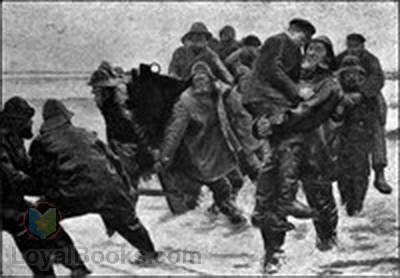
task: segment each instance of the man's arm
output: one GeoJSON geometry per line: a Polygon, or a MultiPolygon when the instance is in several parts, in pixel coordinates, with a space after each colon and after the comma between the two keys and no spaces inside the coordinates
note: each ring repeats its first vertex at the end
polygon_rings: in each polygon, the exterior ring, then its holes
{"type": "Polygon", "coordinates": [[[366,70],[368,74],[367,78],[364,84],[360,88],[362,93],[368,98],[375,97],[382,89],[384,85],[384,74],[378,59],[376,57],[372,56],[368,56],[368,62],[369,60],[368,66],[366,70]]]}
{"type": "Polygon", "coordinates": [[[189,123],[190,119],[190,115],[188,110],[186,109],[181,101],[180,101],[175,105],[171,121],[166,129],[166,130],[163,142],[161,147],[160,154],[161,160],[166,168],[168,168],[172,162],[176,151],[181,143],[182,140],[189,123]]]}
{"type": "Polygon", "coordinates": [[[40,185],[38,191],[46,191],[43,189],[50,185],[54,186],[51,181],[51,175],[53,174],[53,170],[51,166],[54,162],[49,160],[45,152],[45,149],[37,138],[32,141],[29,150],[29,154],[31,158],[31,165],[29,170],[29,174],[36,180],[38,185],[40,185]]]}
{"type": "Polygon", "coordinates": [[[40,195],[40,193],[36,186],[35,180],[25,173],[15,168],[8,154],[4,148],[0,147],[0,170],[13,188],[11,189],[19,195],[40,195]]]}
{"type": "Polygon", "coordinates": [[[336,81],[332,80],[327,80],[317,88],[314,89],[316,93],[310,99],[300,102],[297,108],[291,110],[292,116],[299,120],[305,118],[311,114],[315,109],[315,108],[319,107],[334,95],[335,95],[338,100],[342,94],[342,90],[340,85],[336,81]]]}
{"type": "Polygon", "coordinates": [[[249,154],[257,150],[260,146],[259,142],[253,135],[253,128],[254,122],[250,114],[246,110],[243,106],[241,102],[239,93],[233,90],[227,98],[226,102],[228,106],[227,112],[234,131],[242,146],[242,147],[246,154],[249,154]]]}
{"type": "Polygon", "coordinates": [[[213,55],[213,60],[215,64],[217,77],[224,82],[230,85],[233,85],[234,81],[234,79],[232,75],[221,60],[218,56],[217,54],[213,55]]]}
{"type": "Polygon", "coordinates": [[[275,36],[268,39],[264,44],[262,48],[259,56],[256,62],[255,67],[259,79],[270,82],[273,87],[280,88],[288,99],[294,102],[295,104],[299,102],[298,89],[295,83],[287,74],[283,66],[283,52],[285,49],[285,42],[280,38],[275,36]]]}
{"type": "Polygon", "coordinates": [[[236,63],[240,63],[240,56],[243,51],[243,49],[238,49],[230,54],[224,61],[225,65],[231,66],[235,64],[236,63]]]}

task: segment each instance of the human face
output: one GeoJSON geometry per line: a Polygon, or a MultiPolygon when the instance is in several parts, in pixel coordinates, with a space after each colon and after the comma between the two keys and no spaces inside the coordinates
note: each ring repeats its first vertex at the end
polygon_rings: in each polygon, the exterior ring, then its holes
{"type": "Polygon", "coordinates": [[[349,53],[349,54],[354,55],[358,57],[359,57],[361,53],[364,48],[364,44],[356,41],[348,40],[347,43],[347,49],[349,53]]]}
{"type": "Polygon", "coordinates": [[[231,40],[235,38],[235,34],[233,32],[229,31],[224,31],[226,32],[222,32],[220,35],[220,40],[224,42],[230,41],[231,40]]]}
{"type": "Polygon", "coordinates": [[[193,80],[193,87],[195,92],[200,93],[209,92],[211,88],[211,80],[209,76],[205,73],[198,73],[194,75],[193,80]]]}
{"type": "Polygon", "coordinates": [[[357,89],[365,82],[365,78],[364,75],[357,70],[349,70],[345,72],[344,72],[341,77],[341,81],[344,87],[350,89],[357,89]]]}
{"type": "Polygon", "coordinates": [[[195,49],[201,49],[206,47],[207,45],[207,38],[205,34],[192,34],[189,40],[191,41],[190,46],[195,49]]]}
{"type": "Polygon", "coordinates": [[[299,47],[303,47],[309,40],[309,39],[306,34],[302,31],[293,29],[289,29],[291,36],[292,40],[296,43],[294,44],[298,45],[299,47]]]}
{"type": "Polygon", "coordinates": [[[315,68],[317,65],[323,63],[326,58],[327,54],[327,50],[324,44],[320,42],[315,41],[310,43],[306,50],[304,62],[303,61],[302,67],[305,69],[315,68]]]}

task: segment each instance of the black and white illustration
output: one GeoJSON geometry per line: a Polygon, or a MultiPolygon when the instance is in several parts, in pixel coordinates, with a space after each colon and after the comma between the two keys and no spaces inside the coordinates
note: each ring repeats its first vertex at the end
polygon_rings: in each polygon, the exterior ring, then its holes
{"type": "Polygon", "coordinates": [[[376,276],[400,274],[399,237],[399,6],[398,1],[308,1],[140,2],[122,1],[35,1],[2,2],[2,69],[0,109],[1,274],[7,276],[60,277],[167,275],[202,276],[225,275],[376,276]]]}

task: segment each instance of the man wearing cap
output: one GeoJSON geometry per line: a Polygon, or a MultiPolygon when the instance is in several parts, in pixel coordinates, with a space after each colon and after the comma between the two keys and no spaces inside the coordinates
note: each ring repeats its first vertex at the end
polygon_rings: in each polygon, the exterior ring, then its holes
{"type": "Polygon", "coordinates": [[[61,227],[55,238],[43,240],[34,239],[29,236],[24,225],[24,216],[28,208],[36,206],[24,200],[24,195],[40,196],[43,192],[33,178],[29,175],[31,167],[31,162],[26,152],[24,145],[24,139],[32,139],[32,118],[34,114],[34,109],[23,99],[19,97],[13,97],[5,103],[4,110],[0,112],[0,181],[2,196],[1,213],[3,229],[11,234],[25,261],[33,273],[34,277],[55,277],[53,266],[53,261],[49,258],[56,253],[60,255],[68,253],[70,255],[59,256],[57,263],[61,263],[72,271],[71,275],[75,277],[83,277],[90,272],[84,264],[71,239],[61,227]],[[33,252],[42,256],[33,261],[28,256],[33,252]],[[66,258],[74,258],[73,262],[66,258]]]}
{"type": "Polygon", "coordinates": [[[40,134],[33,140],[29,152],[32,158],[32,175],[41,186],[46,200],[52,203],[67,217],[78,216],[89,213],[99,213],[108,227],[118,232],[131,244],[139,250],[140,256],[136,262],[141,263],[149,263],[158,256],[148,232],[137,216],[135,210],[137,196],[130,179],[119,159],[104,143],[97,138],[96,134],[75,126],[71,122],[73,113],[66,108],[62,102],[54,99],[50,99],[45,102],[42,115],[44,121],[40,128],[40,134]]]}
{"type": "Polygon", "coordinates": [[[220,40],[216,51],[222,61],[224,61],[229,55],[241,47],[238,41],[236,41],[236,32],[234,28],[230,25],[226,25],[220,30],[219,34],[220,40]]]}
{"type": "MultiPolygon", "coordinates": [[[[280,125],[283,121],[283,117],[288,110],[297,106],[301,100],[297,84],[299,80],[302,60],[301,48],[308,41],[315,32],[314,26],[306,20],[300,19],[295,19],[290,22],[288,31],[272,36],[265,41],[255,62],[253,70],[249,78],[249,88],[243,96],[243,103],[255,119],[267,118],[271,125],[280,125]]],[[[298,157],[302,152],[302,137],[295,132],[285,135],[273,134],[265,142],[265,152],[270,154],[266,160],[257,183],[256,204],[252,219],[254,225],[261,228],[268,226],[277,231],[287,231],[293,229],[293,225],[286,220],[287,214],[303,218],[313,216],[314,212],[307,206],[296,200],[296,190],[299,177],[299,168],[298,157]],[[272,149],[268,148],[271,143],[272,149]]]]}
{"type": "Polygon", "coordinates": [[[137,185],[140,173],[138,160],[138,143],[144,141],[145,135],[143,129],[134,119],[134,114],[126,106],[126,100],[128,99],[126,81],[121,74],[117,73],[110,63],[103,61],[91,76],[88,85],[92,87],[92,93],[97,106],[101,112],[105,121],[107,141],[110,147],[120,158],[134,185],[137,185]]]}
{"type": "MultiPolygon", "coordinates": [[[[257,142],[252,136],[250,132],[235,132],[235,123],[230,119],[230,115],[246,113],[239,100],[230,95],[230,87],[222,82],[218,81],[207,64],[201,61],[192,66],[192,84],[180,97],[174,108],[172,120],[167,128],[160,152],[160,159],[157,165],[157,169],[166,169],[178,171],[182,171],[188,178],[206,185],[211,189],[216,204],[221,212],[227,216],[231,223],[240,226],[244,225],[247,221],[231,199],[231,184],[226,175],[238,167],[238,153],[243,152],[250,157],[259,146],[257,142]],[[178,148],[187,148],[189,154],[185,158],[189,163],[181,162],[181,165],[194,165],[191,169],[179,167],[172,169],[175,156],[179,155],[178,148]]],[[[235,117],[237,121],[242,117],[235,117]]]]}
{"type": "Polygon", "coordinates": [[[374,156],[374,151],[373,147],[376,142],[374,136],[377,112],[379,105],[376,98],[370,98],[362,91],[363,85],[367,80],[368,73],[361,65],[360,61],[357,56],[348,55],[343,59],[338,72],[340,82],[345,93],[346,101],[344,122],[340,135],[339,172],[338,183],[342,201],[349,216],[354,216],[359,214],[362,210],[364,201],[368,187],[370,170],[370,155],[374,156]]]}
{"type": "Polygon", "coordinates": [[[384,85],[385,77],[378,58],[365,48],[365,38],[362,34],[356,33],[352,33],[347,36],[347,49],[336,57],[339,64],[349,54],[358,57],[361,66],[366,72],[366,81],[361,85],[360,90],[364,97],[371,99],[376,114],[371,127],[373,131],[372,156],[372,168],[374,169],[375,175],[374,185],[378,191],[384,194],[390,194],[392,190],[385,177],[384,170],[387,165],[386,145],[385,136],[385,128],[387,113],[387,106],[381,90],[384,85]]]}
{"type": "Polygon", "coordinates": [[[172,56],[172,59],[169,65],[168,71],[169,75],[173,76],[180,79],[187,80],[190,78],[192,66],[198,61],[202,61],[208,64],[215,76],[222,81],[228,84],[233,84],[233,78],[232,76],[216,53],[208,47],[208,41],[212,36],[203,22],[196,22],[191,27],[188,33],[186,33],[182,38],[182,42],[186,41],[185,45],[176,49],[172,56]]]}

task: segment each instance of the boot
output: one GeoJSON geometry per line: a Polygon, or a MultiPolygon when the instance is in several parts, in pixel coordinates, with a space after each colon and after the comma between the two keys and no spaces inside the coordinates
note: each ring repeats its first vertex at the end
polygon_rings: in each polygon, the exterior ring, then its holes
{"type": "Polygon", "coordinates": [[[247,224],[247,220],[243,215],[240,210],[236,207],[234,203],[228,199],[228,200],[225,201],[218,204],[221,212],[226,215],[230,222],[235,225],[239,225],[241,226],[247,224]]]}
{"type": "Polygon", "coordinates": [[[90,270],[85,267],[81,268],[78,268],[71,271],[70,277],[77,278],[86,277],[92,273],[90,270]]]}
{"type": "Polygon", "coordinates": [[[319,217],[317,211],[302,203],[296,199],[296,197],[299,185],[299,181],[292,178],[286,178],[282,180],[279,186],[279,196],[277,204],[277,210],[280,215],[284,215],[286,216],[290,215],[300,219],[315,218],[319,217]]]}
{"type": "Polygon", "coordinates": [[[216,203],[214,202],[208,209],[207,207],[207,212],[211,215],[216,216],[218,215],[220,211],[216,203]]]}
{"type": "Polygon", "coordinates": [[[295,229],[295,227],[291,222],[287,221],[285,217],[279,217],[277,214],[269,212],[268,213],[264,213],[264,215],[261,215],[256,212],[252,215],[251,219],[252,225],[259,228],[269,227],[272,230],[278,232],[287,232],[295,229]]]}
{"type": "Polygon", "coordinates": [[[262,264],[262,268],[261,272],[264,274],[274,274],[280,271],[281,265],[279,257],[275,256],[275,253],[269,253],[269,251],[268,250],[266,254],[264,257],[262,264]]]}
{"type": "Polygon", "coordinates": [[[140,253],[140,254],[137,259],[131,262],[133,264],[135,264],[141,266],[149,266],[157,264],[160,257],[161,257],[162,253],[163,252],[157,251],[153,251],[155,252],[140,253]]]}
{"type": "Polygon", "coordinates": [[[374,185],[377,190],[383,194],[391,194],[392,190],[392,188],[388,183],[385,178],[384,172],[384,168],[382,167],[381,167],[375,170],[375,176],[374,185]]]}
{"type": "Polygon", "coordinates": [[[337,241],[336,237],[332,237],[328,239],[323,239],[317,238],[316,247],[322,252],[328,251],[332,249],[336,246],[337,246],[337,241]]]}
{"type": "Polygon", "coordinates": [[[279,202],[278,207],[279,210],[282,214],[289,215],[293,216],[300,219],[317,218],[318,218],[318,212],[315,210],[297,200],[292,200],[294,201],[283,201],[279,202]]]}

